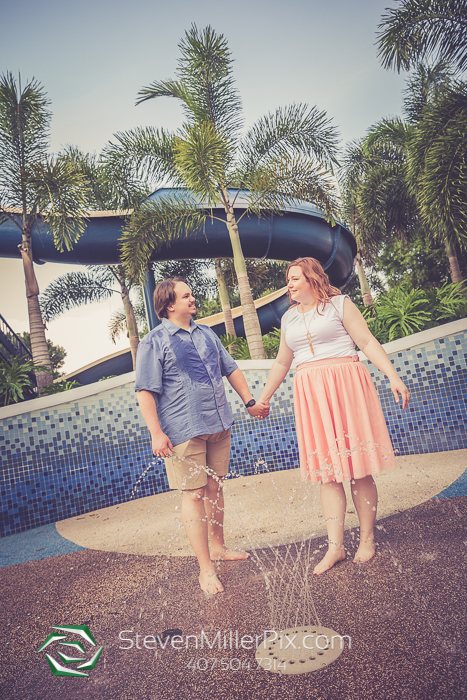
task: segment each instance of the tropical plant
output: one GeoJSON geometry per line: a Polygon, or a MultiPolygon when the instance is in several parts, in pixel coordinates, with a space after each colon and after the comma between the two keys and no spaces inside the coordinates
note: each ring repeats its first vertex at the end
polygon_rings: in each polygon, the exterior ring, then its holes
{"type": "MultiPolygon", "coordinates": [[[[437,78],[432,74],[425,83],[440,86],[423,105],[416,93],[412,97],[412,104],[417,115],[409,115],[418,122],[409,151],[409,177],[419,206],[421,218],[437,241],[443,240],[450,263],[452,281],[457,282],[463,279],[456,253],[456,244],[465,250],[467,241],[467,198],[465,164],[467,152],[467,84],[459,81],[452,82],[453,69],[448,76],[437,78]]],[[[426,58],[437,57],[441,66],[451,63],[459,72],[467,69],[467,0],[400,0],[398,8],[390,9],[380,25],[379,52],[384,67],[409,68],[426,58]]]]}
{"type": "Polygon", "coordinates": [[[38,365],[32,360],[24,360],[14,357],[8,362],[0,362],[0,401],[2,405],[8,405],[24,400],[24,390],[32,385],[34,374],[45,373],[50,373],[50,368],[38,365]]]}
{"type": "Polygon", "coordinates": [[[225,334],[220,337],[221,342],[224,347],[228,349],[233,358],[237,360],[244,360],[251,359],[251,356],[247,341],[244,337],[236,337],[230,334],[225,334]]]}
{"type": "MultiPolygon", "coordinates": [[[[90,268],[88,273],[71,273],[60,278],[48,286],[41,300],[47,319],[51,320],[72,307],[105,299],[116,291],[111,288],[115,282],[119,285],[123,306],[123,314],[118,312],[112,316],[110,323],[110,333],[113,343],[121,331],[125,331],[129,339],[133,365],[135,367],[139,335],[135,310],[129,294],[135,282],[127,274],[124,265],[97,266],[90,268]]],[[[149,192],[147,185],[135,176],[134,172],[127,163],[122,162],[118,168],[114,168],[100,156],[88,154],[73,146],[66,146],[64,154],[83,176],[89,187],[90,195],[90,210],[112,211],[121,215],[123,221],[138,207],[149,192]]],[[[143,312],[143,324],[146,316],[143,312]]]]}
{"type": "Polygon", "coordinates": [[[139,341],[138,331],[134,308],[130,299],[131,281],[127,279],[123,265],[110,265],[106,266],[91,266],[87,272],[71,272],[61,276],[48,285],[40,299],[41,312],[45,322],[52,321],[69,309],[97,301],[101,301],[109,298],[114,294],[120,294],[124,305],[123,319],[119,319],[119,328],[115,330],[115,320],[112,316],[110,324],[111,339],[114,343],[123,322],[128,333],[133,362],[135,367],[136,353],[139,341]],[[119,285],[119,289],[115,289],[115,284],[119,285]]]}
{"type": "Polygon", "coordinates": [[[463,292],[463,287],[461,283],[448,283],[437,289],[427,291],[411,287],[407,281],[385,293],[379,295],[373,306],[361,309],[364,316],[374,336],[383,344],[432,327],[442,322],[451,321],[465,317],[467,313],[467,300],[463,292]]]}
{"type": "Polygon", "coordinates": [[[63,380],[59,382],[55,382],[51,385],[44,387],[41,391],[41,395],[52,395],[60,393],[76,388],[80,386],[79,382],[75,380],[63,380]]]}
{"type": "Polygon", "coordinates": [[[281,339],[281,329],[276,327],[269,333],[263,336],[263,344],[265,349],[266,359],[275,359],[278,352],[281,339]]]}
{"type": "Polygon", "coordinates": [[[376,265],[381,244],[389,238],[408,236],[414,225],[415,204],[407,186],[405,145],[408,138],[406,127],[400,119],[384,120],[370,129],[365,139],[349,144],[345,153],[340,178],[343,203],[343,217],[345,222],[349,224],[356,238],[358,249],[356,259],[356,266],[364,305],[369,306],[374,302],[364,268],[364,262],[376,265]]]}
{"type": "Polygon", "coordinates": [[[387,8],[387,14],[383,16],[379,26],[378,43],[379,55],[384,68],[395,68],[399,73],[401,69],[408,70],[419,62],[433,57],[453,63],[461,71],[467,69],[467,0],[398,0],[398,7],[387,8]]]}
{"type": "Polygon", "coordinates": [[[450,265],[452,282],[460,282],[463,278],[456,252],[456,246],[467,251],[467,172],[465,164],[467,156],[467,84],[456,81],[424,109],[410,144],[408,175],[413,187],[422,220],[432,233],[434,240],[444,242],[450,265]]]}
{"type": "MultiPolygon", "coordinates": [[[[286,283],[285,275],[288,262],[259,259],[253,259],[247,258],[245,261],[247,272],[252,292],[256,298],[260,297],[284,287],[286,283]]],[[[222,261],[222,266],[227,287],[231,293],[236,287],[234,266],[232,259],[227,258],[222,261]]]]}
{"type": "Polygon", "coordinates": [[[386,295],[379,301],[377,309],[377,314],[380,321],[387,325],[389,341],[406,336],[424,329],[431,319],[430,313],[427,309],[428,305],[428,298],[425,292],[419,289],[412,289],[408,290],[401,288],[396,288],[386,295]]]}
{"type": "MultiPolygon", "coordinates": [[[[229,334],[219,336],[223,346],[228,349],[234,359],[241,360],[251,359],[248,345],[245,339],[241,337],[236,337],[229,334]]],[[[276,356],[279,348],[281,337],[281,329],[275,328],[271,332],[262,336],[263,345],[265,353],[266,359],[274,359],[276,356]]]]}
{"type": "Polygon", "coordinates": [[[262,216],[278,212],[297,198],[314,201],[331,220],[335,204],[333,187],[329,169],[335,161],[336,134],[323,112],[299,104],[280,110],[261,119],[241,138],[241,103],[232,78],[232,61],[225,38],[208,27],[200,32],[194,24],[179,45],[181,50],[176,80],[157,81],[139,91],[138,103],[158,97],[172,97],[181,101],[187,122],[175,133],[149,128],[116,134],[117,143],[106,149],[109,162],[130,162],[138,173],[151,176],[156,180],[168,179],[176,186],[184,188],[186,192],[149,202],[132,217],[122,236],[122,257],[136,279],[143,276],[154,249],[191,230],[200,228],[220,203],[225,212],[225,219],[220,219],[228,228],[243,312],[245,329],[252,358],[264,357],[260,328],[249,283],[238,230],[242,218],[252,212],[262,216]],[[240,190],[249,202],[246,210],[238,219],[234,207],[240,190]]]}
{"type": "Polygon", "coordinates": [[[444,63],[430,67],[418,66],[417,71],[409,78],[403,110],[411,120],[385,119],[370,128],[364,140],[349,147],[344,162],[343,187],[346,218],[354,216],[357,240],[365,258],[372,262],[378,259],[382,245],[394,240],[409,241],[428,238],[432,245],[444,245],[449,263],[452,282],[459,282],[462,278],[457,253],[458,249],[465,249],[467,238],[467,177],[464,172],[463,164],[467,150],[467,100],[460,93],[460,83],[452,83],[452,71],[444,63]]]}
{"type": "Polygon", "coordinates": [[[34,224],[43,221],[58,250],[70,249],[85,227],[85,218],[88,199],[88,189],[83,177],[66,157],[51,158],[47,151],[51,116],[48,99],[40,83],[33,78],[23,89],[10,72],[0,76],[0,225],[7,217],[17,226],[21,236],[20,254],[22,258],[25,276],[32,354],[36,364],[49,369],[37,375],[38,388],[42,388],[52,382],[52,374],[44,327],[40,312],[38,297],[39,291],[33,265],[31,242],[31,231],[34,224]]]}
{"type": "MultiPolygon", "coordinates": [[[[61,346],[53,344],[51,340],[47,338],[47,346],[52,368],[52,373],[54,381],[64,374],[59,370],[63,367],[67,353],[65,349],[61,346]]],[[[18,333],[18,336],[30,351],[31,348],[30,335],[28,332],[18,333]]]]}
{"type": "Polygon", "coordinates": [[[460,283],[447,283],[440,288],[436,290],[434,299],[431,305],[433,310],[433,315],[436,322],[444,321],[443,322],[455,320],[467,316],[467,299],[464,292],[464,286],[462,282],[460,283]]]}

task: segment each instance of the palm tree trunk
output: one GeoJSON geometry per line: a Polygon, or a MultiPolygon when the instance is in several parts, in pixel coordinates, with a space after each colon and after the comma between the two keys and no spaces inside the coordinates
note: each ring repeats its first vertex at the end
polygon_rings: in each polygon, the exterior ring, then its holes
{"type": "Polygon", "coordinates": [[[356,258],[356,265],[362,297],[364,306],[371,306],[374,302],[371,291],[364,269],[361,257],[360,251],[358,250],[356,258]]]}
{"type": "Polygon", "coordinates": [[[132,357],[133,369],[136,367],[136,355],[139,342],[139,338],[136,320],[132,303],[131,302],[128,288],[125,281],[125,270],[120,264],[117,268],[117,275],[121,288],[121,294],[123,303],[126,322],[132,357]]]}
{"type": "Polygon", "coordinates": [[[241,303],[245,333],[252,359],[264,359],[265,355],[260,326],[250,287],[244,258],[233,207],[230,203],[229,196],[225,187],[222,191],[222,197],[227,219],[227,225],[232,247],[234,262],[234,266],[237,278],[241,303]]]}
{"type": "Polygon", "coordinates": [[[450,271],[452,282],[460,282],[464,280],[464,278],[460,269],[459,263],[455,248],[453,244],[446,239],[445,244],[446,253],[449,261],[450,271]]]}
{"type": "Polygon", "coordinates": [[[28,309],[31,349],[33,359],[36,364],[44,367],[48,367],[50,371],[36,373],[36,380],[39,393],[46,387],[53,384],[53,380],[52,367],[45,334],[45,329],[41,314],[38,298],[39,293],[39,289],[33,265],[30,241],[30,235],[23,230],[22,243],[19,249],[22,257],[25,280],[28,309]]]}
{"type": "Polygon", "coordinates": [[[233,320],[228,292],[221,264],[221,258],[215,258],[215,267],[219,293],[224,319],[226,334],[236,337],[236,334],[233,320]]]}

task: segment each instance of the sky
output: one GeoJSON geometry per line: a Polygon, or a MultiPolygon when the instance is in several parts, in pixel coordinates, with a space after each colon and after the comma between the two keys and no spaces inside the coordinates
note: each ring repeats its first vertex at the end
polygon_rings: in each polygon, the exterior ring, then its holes
{"type": "MultiPolygon", "coordinates": [[[[201,29],[209,24],[227,38],[234,62],[234,76],[242,101],[245,127],[251,126],[260,116],[292,103],[305,103],[325,111],[340,134],[342,146],[363,136],[370,125],[383,118],[400,114],[406,75],[384,70],[379,63],[375,46],[377,27],[386,8],[396,6],[396,0],[238,0],[234,3],[223,0],[173,0],[169,2],[134,0],[128,3],[116,0],[19,0],[2,7],[2,39],[0,43],[0,73],[21,74],[22,83],[33,77],[40,81],[52,102],[51,151],[56,152],[69,143],[89,152],[99,152],[116,132],[149,125],[176,131],[184,119],[178,102],[162,98],[134,106],[138,90],[154,81],[174,77],[179,52],[178,44],[193,22],[201,29]]],[[[123,306],[116,294],[110,300],[70,311],[48,325],[47,337],[68,351],[64,371],[70,372],[129,345],[124,336],[114,345],[110,340],[107,326],[111,313],[123,306]]],[[[0,313],[17,333],[28,330],[27,310],[21,261],[0,258],[0,313]]],[[[35,268],[41,291],[58,276],[79,267],[50,263],[35,268]]]]}

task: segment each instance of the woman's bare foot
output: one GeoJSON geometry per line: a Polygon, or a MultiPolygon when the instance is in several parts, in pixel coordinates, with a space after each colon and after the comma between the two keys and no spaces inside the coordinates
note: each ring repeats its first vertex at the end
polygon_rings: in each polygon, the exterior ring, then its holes
{"type": "Polygon", "coordinates": [[[314,574],[318,575],[322,574],[331,568],[337,563],[345,559],[346,555],[345,551],[342,547],[337,549],[336,548],[328,549],[327,553],[319,563],[315,566],[314,570],[314,574]]]}
{"type": "Polygon", "coordinates": [[[224,561],[243,560],[249,558],[249,553],[242,551],[230,550],[224,547],[223,549],[218,552],[214,551],[211,552],[211,560],[216,561],[224,561]]]}
{"type": "Polygon", "coordinates": [[[206,571],[201,571],[199,576],[199,580],[200,586],[203,591],[208,594],[216,594],[224,591],[224,587],[218,578],[216,573],[213,569],[206,571]]]}
{"type": "Polygon", "coordinates": [[[353,561],[355,563],[362,563],[368,561],[375,556],[375,545],[373,541],[364,541],[360,543],[358,548],[353,561]]]}

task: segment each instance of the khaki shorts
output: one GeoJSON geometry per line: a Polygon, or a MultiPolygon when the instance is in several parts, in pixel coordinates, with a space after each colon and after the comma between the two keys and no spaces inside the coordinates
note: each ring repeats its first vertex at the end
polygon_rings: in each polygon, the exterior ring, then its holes
{"type": "Polygon", "coordinates": [[[206,485],[208,475],[222,477],[227,474],[229,463],[231,438],[230,429],[214,434],[208,434],[197,436],[174,447],[174,456],[165,459],[165,466],[170,489],[190,490],[200,488],[206,485]]]}

